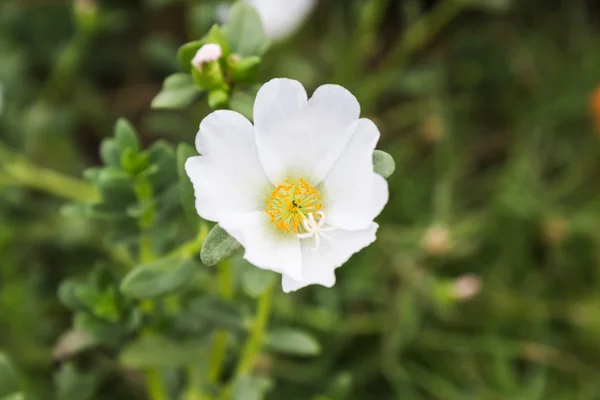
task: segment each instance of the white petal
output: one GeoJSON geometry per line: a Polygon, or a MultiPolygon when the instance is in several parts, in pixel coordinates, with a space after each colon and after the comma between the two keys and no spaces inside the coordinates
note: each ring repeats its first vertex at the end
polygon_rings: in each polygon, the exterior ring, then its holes
{"type": "Polygon", "coordinates": [[[355,129],[360,112],[360,107],[355,97],[343,87],[335,85],[326,85],[319,87],[308,102],[303,87],[299,82],[287,79],[275,79],[262,86],[255,101],[254,114],[258,152],[265,171],[272,183],[277,184],[291,175],[302,176],[315,186],[322,181],[340,155],[355,129]]]}
{"type": "Polygon", "coordinates": [[[376,126],[369,119],[361,119],[358,124],[355,133],[323,182],[323,186],[327,204],[327,223],[340,229],[353,230],[367,229],[388,201],[388,186],[386,180],[373,171],[372,154],[380,135],[376,126]]]}
{"type": "Polygon", "coordinates": [[[219,225],[239,242],[245,248],[244,258],[249,262],[257,267],[274,271],[291,276],[295,279],[302,279],[301,249],[299,239],[292,235],[280,235],[264,211],[257,211],[248,213],[232,214],[219,221],[219,225]]]}
{"type": "Polygon", "coordinates": [[[202,121],[196,139],[196,147],[201,156],[189,158],[185,165],[186,171],[193,184],[195,193],[197,211],[202,218],[213,221],[218,221],[222,218],[232,213],[260,210],[265,206],[259,202],[264,193],[269,191],[270,184],[259,161],[254,138],[254,130],[252,124],[240,114],[235,112],[222,110],[213,112],[202,121]]]}
{"type": "Polygon", "coordinates": [[[282,281],[283,291],[287,293],[291,291],[295,291],[308,285],[317,284],[328,287],[332,287],[335,283],[335,277],[334,270],[342,265],[354,254],[374,242],[376,238],[375,234],[378,227],[377,223],[372,223],[367,229],[355,231],[350,231],[336,230],[330,234],[331,240],[322,241],[319,250],[315,251],[311,251],[312,244],[310,239],[302,240],[302,279],[297,279],[287,274],[283,274],[282,281]]]}

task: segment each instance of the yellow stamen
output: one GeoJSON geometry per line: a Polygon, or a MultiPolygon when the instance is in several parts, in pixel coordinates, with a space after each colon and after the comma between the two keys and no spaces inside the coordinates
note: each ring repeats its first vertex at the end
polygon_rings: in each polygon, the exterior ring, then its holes
{"type": "Polygon", "coordinates": [[[310,212],[315,213],[322,208],[321,197],[317,190],[302,178],[298,180],[285,180],[283,184],[277,185],[275,189],[266,201],[266,207],[265,211],[277,228],[283,231],[298,233],[303,230],[302,221],[307,217],[310,212]]]}

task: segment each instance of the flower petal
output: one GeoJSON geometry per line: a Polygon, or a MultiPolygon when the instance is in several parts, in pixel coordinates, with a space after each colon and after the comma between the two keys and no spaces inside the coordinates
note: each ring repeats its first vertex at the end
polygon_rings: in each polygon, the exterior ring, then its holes
{"type": "Polygon", "coordinates": [[[217,221],[232,213],[260,210],[262,205],[259,200],[264,193],[271,186],[263,170],[259,160],[254,137],[254,130],[252,124],[240,114],[232,111],[221,110],[213,112],[201,122],[199,132],[196,138],[196,147],[201,156],[189,158],[185,165],[186,171],[194,186],[197,213],[203,218],[212,221],[217,221]]]}
{"type": "Polygon", "coordinates": [[[292,235],[281,235],[277,233],[269,218],[264,211],[257,211],[247,213],[233,214],[219,221],[219,225],[239,242],[245,248],[244,258],[249,262],[257,267],[285,274],[299,280],[303,279],[302,271],[300,240],[292,235]]]}
{"type": "Polygon", "coordinates": [[[312,244],[312,239],[306,239],[302,241],[302,279],[298,279],[284,273],[282,279],[283,291],[287,293],[291,291],[295,291],[308,285],[317,284],[327,287],[332,287],[336,280],[334,270],[344,264],[351,256],[369,245],[375,241],[378,227],[377,223],[372,223],[367,229],[355,231],[336,230],[328,233],[331,239],[322,239],[319,249],[315,251],[311,250],[312,244]]]}
{"type": "Polygon", "coordinates": [[[352,230],[366,229],[383,209],[388,200],[388,186],[386,180],[374,172],[373,167],[372,155],[380,135],[378,130],[372,121],[365,119],[360,119],[355,131],[339,159],[335,163],[323,182],[323,186],[327,202],[327,212],[328,223],[339,229],[352,230]]]}
{"type": "Polygon", "coordinates": [[[358,119],[360,112],[360,107],[356,99],[349,91],[338,85],[325,85],[318,88],[309,101],[303,87],[299,82],[287,79],[275,79],[262,86],[255,101],[254,114],[258,151],[264,170],[273,184],[277,184],[291,175],[300,175],[307,179],[314,185],[320,183],[340,155],[354,131],[352,127],[358,119]]]}

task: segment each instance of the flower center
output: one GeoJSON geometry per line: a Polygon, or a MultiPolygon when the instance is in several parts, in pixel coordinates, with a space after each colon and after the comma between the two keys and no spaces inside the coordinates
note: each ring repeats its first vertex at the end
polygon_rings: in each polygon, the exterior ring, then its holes
{"type": "Polygon", "coordinates": [[[302,221],[306,219],[309,213],[317,213],[322,207],[320,194],[314,187],[307,183],[304,179],[300,178],[299,180],[285,180],[283,184],[278,185],[267,200],[265,212],[271,217],[271,221],[277,228],[286,232],[291,232],[298,233],[302,226],[302,221]]]}

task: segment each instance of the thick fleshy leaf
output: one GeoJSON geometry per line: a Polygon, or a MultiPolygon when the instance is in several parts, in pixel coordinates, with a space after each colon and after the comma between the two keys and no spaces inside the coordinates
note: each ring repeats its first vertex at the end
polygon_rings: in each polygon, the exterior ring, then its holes
{"type": "Polygon", "coordinates": [[[100,157],[104,164],[111,167],[119,168],[121,164],[121,154],[113,138],[107,138],[102,140],[100,147],[100,157]]]}
{"type": "Polygon", "coordinates": [[[219,298],[207,296],[193,300],[179,315],[178,322],[179,327],[186,331],[190,332],[201,331],[207,327],[214,329],[219,328],[234,330],[242,330],[244,327],[244,319],[242,313],[236,304],[219,298]]]}
{"type": "Polygon", "coordinates": [[[178,49],[177,56],[179,64],[181,69],[185,71],[190,71],[192,67],[191,62],[197,52],[206,42],[203,40],[199,40],[195,41],[189,42],[183,45],[178,49]]]}
{"type": "Polygon", "coordinates": [[[96,389],[100,381],[100,377],[98,371],[83,372],[78,370],[74,363],[68,363],[63,365],[58,373],[55,377],[56,395],[56,400],[70,400],[74,399],[83,400],[90,400],[93,396],[96,389]]]}
{"type": "Polygon", "coordinates": [[[319,354],[321,350],[321,346],[315,338],[308,333],[298,330],[285,328],[273,331],[268,334],[266,342],[266,346],[272,351],[287,354],[303,356],[315,356],[319,354]]]}
{"type": "Polygon", "coordinates": [[[124,118],[120,118],[117,122],[115,128],[115,142],[121,153],[122,153],[129,148],[137,152],[140,150],[140,145],[137,136],[135,128],[124,118]]]}
{"type": "Polygon", "coordinates": [[[230,235],[217,224],[211,230],[206,237],[202,245],[200,256],[203,263],[208,266],[213,266],[231,256],[236,250],[240,248],[240,243],[230,235]]]}
{"type": "Polygon", "coordinates": [[[174,367],[188,365],[197,363],[197,361],[205,356],[205,351],[198,341],[187,342],[175,341],[166,337],[157,335],[147,335],[140,338],[126,346],[121,353],[118,360],[125,366],[132,368],[161,367],[174,367]]]}
{"type": "Polygon", "coordinates": [[[239,376],[234,383],[232,396],[233,400],[260,400],[264,399],[269,390],[273,389],[273,383],[271,379],[267,377],[239,376]]]}
{"type": "Polygon", "coordinates": [[[257,11],[250,5],[245,2],[236,2],[231,9],[227,25],[223,29],[226,37],[231,46],[231,52],[243,56],[262,55],[268,46],[268,39],[264,31],[260,17],[257,11]]]}
{"type": "Polygon", "coordinates": [[[188,285],[192,279],[197,269],[197,265],[195,261],[191,259],[186,260],[179,256],[173,256],[149,264],[141,265],[135,268],[127,274],[121,283],[120,289],[123,294],[129,297],[141,299],[159,297],[172,293],[188,285]]]}
{"type": "Polygon", "coordinates": [[[194,189],[189,177],[187,175],[185,169],[185,163],[187,159],[198,154],[193,147],[184,143],[180,143],[177,148],[176,154],[177,160],[177,169],[179,184],[179,190],[180,200],[187,218],[191,225],[195,228],[197,228],[200,220],[195,208],[194,189]]]}
{"type": "Polygon", "coordinates": [[[176,109],[185,108],[191,105],[199,98],[201,91],[199,87],[194,82],[191,76],[185,73],[176,73],[166,78],[163,84],[161,91],[152,99],[151,107],[155,109],[176,109]]]}
{"type": "Polygon", "coordinates": [[[395,169],[395,162],[391,155],[383,151],[379,150],[374,150],[373,155],[373,160],[374,172],[382,176],[387,179],[388,177],[392,175],[395,169]]]}

